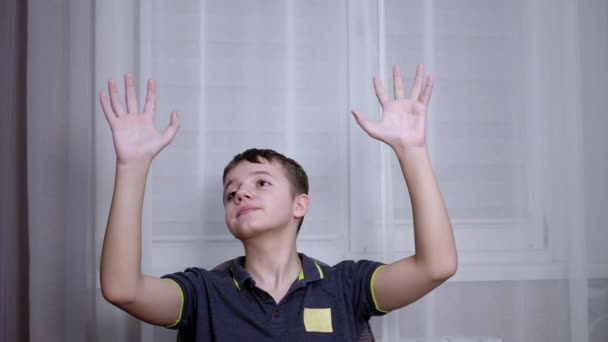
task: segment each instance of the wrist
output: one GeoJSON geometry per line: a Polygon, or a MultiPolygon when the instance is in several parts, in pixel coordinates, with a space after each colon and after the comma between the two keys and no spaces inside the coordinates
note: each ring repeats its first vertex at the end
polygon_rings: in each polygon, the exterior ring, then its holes
{"type": "Polygon", "coordinates": [[[428,148],[425,142],[421,144],[414,145],[400,144],[391,145],[391,147],[395,153],[399,156],[423,156],[428,154],[428,148]]]}
{"type": "Polygon", "coordinates": [[[143,161],[134,161],[126,162],[117,160],[116,163],[116,167],[117,171],[134,172],[148,172],[150,168],[151,164],[151,160],[149,161],[141,160],[143,161]]]}

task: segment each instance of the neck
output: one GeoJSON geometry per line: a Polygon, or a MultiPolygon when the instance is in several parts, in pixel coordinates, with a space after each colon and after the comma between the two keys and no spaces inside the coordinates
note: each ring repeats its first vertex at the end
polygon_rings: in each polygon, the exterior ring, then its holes
{"type": "Polygon", "coordinates": [[[280,289],[289,288],[298,275],[302,268],[301,261],[297,252],[296,241],[295,236],[288,238],[278,236],[272,237],[266,236],[258,239],[254,239],[243,242],[245,253],[245,262],[244,267],[251,275],[259,287],[269,291],[280,289]]]}

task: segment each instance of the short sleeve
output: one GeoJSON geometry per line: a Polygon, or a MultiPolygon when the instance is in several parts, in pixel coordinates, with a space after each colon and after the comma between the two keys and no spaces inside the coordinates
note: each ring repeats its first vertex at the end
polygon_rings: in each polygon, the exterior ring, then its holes
{"type": "Polygon", "coordinates": [[[351,292],[352,297],[353,309],[358,318],[363,321],[367,321],[372,316],[379,316],[388,313],[379,307],[374,294],[373,285],[375,278],[376,272],[386,264],[378,262],[366,260],[356,261],[347,261],[343,262],[343,277],[345,284],[345,291],[351,292]]]}
{"type": "Polygon", "coordinates": [[[198,309],[199,306],[204,306],[207,299],[207,289],[205,281],[206,270],[198,268],[189,268],[184,271],[165,275],[160,278],[171,280],[177,286],[181,293],[181,311],[177,321],[173,324],[166,327],[170,329],[189,330],[195,327],[197,319],[198,309]]]}

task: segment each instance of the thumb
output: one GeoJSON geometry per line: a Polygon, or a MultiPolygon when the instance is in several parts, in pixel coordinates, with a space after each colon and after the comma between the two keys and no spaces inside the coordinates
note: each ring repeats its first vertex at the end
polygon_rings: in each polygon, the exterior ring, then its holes
{"type": "Polygon", "coordinates": [[[178,129],[180,125],[178,118],[178,113],[176,112],[172,112],[171,114],[170,123],[168,127],[166,128],[162,134],[165,145],[170,143],[173,140],[177,133],[178,129]]]}
{"type": "Polygon", "coordinates": [[[355,119],[359,125],[369,136],[374,137],[375,137],[374,132],[373,124],[366,119],[365,118],[359,111],[353,110],[351,111],[355,119]]]}

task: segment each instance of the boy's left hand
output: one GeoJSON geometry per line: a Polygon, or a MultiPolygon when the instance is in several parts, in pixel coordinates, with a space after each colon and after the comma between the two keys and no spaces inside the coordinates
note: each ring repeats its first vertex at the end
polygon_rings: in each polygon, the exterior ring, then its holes
{"type": "Polygon", "coordinates": [[[360,112],[353,110],[352,112],[359,125],[371,137],[384,142],[395,150],[426,146],[426,112],[431,97],[433,85],[433,78],[429,75],[423,90],[424,67],[421,63],[417,68],[415,78],[409,97],[405,96],[399,67],[396,64],[393,68],[394,92],[395,99],[390,99],[387,95],[380,79],[376,77],[373,78],[375,93],[384,112],[379,122],[371,122],[364,118],[360,112]]]}

